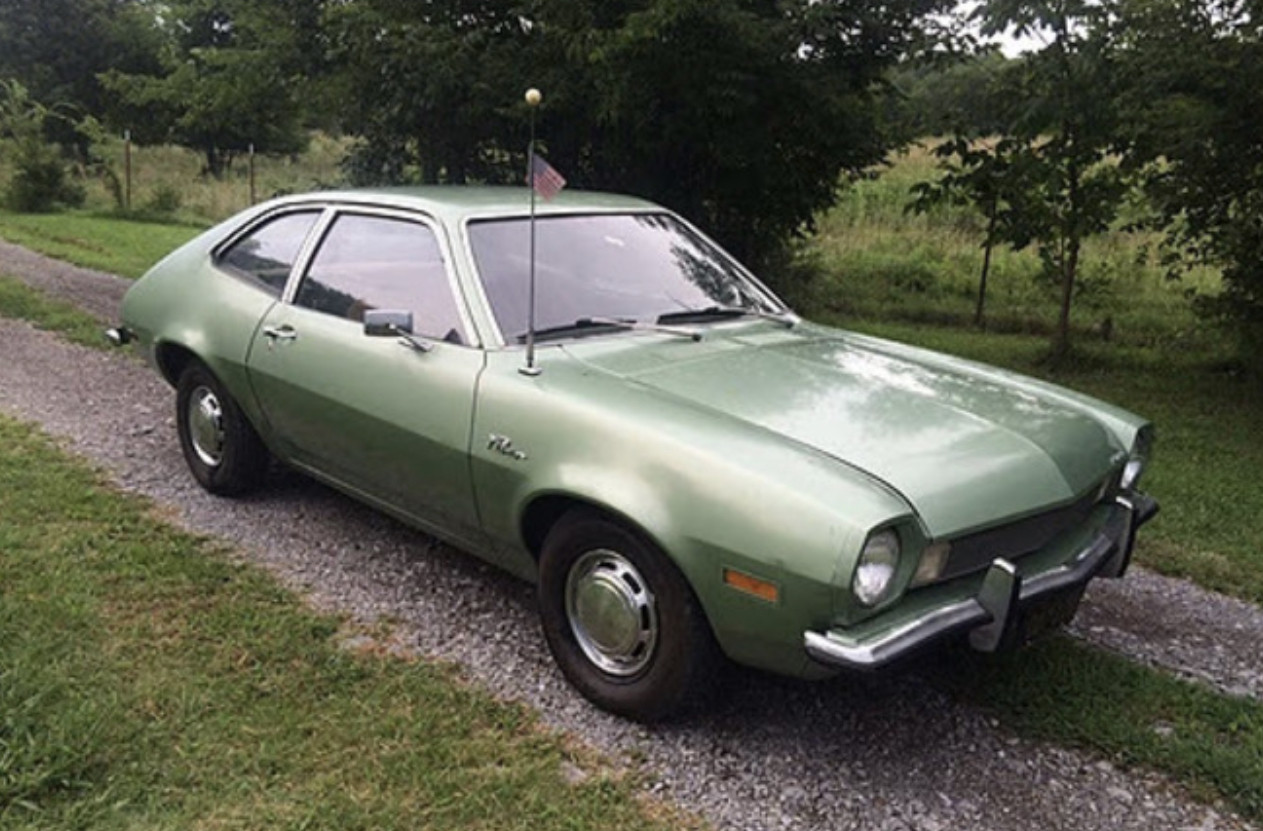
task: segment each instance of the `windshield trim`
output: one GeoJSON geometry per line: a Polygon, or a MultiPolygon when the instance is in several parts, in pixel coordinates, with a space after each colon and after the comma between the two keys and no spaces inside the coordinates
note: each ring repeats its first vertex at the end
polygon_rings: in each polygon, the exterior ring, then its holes
{"type": "MultiPolygon", "coordinates": [[[[751,287],[756,295],[779,313],[798,318],[793,309],[764,283],[745,265],[690,221],[668,209],[657,205],[647,205],[643,207],[613,206],[608,208],[588,207],[572,210],[553,211],[537,215],[537,219],[546,220],[562,217],[664,215],[679,223],[717,251],[751,287]]],[[[488,222],[529,220],[529,213],[490,210],[471,213],[461,218],[459,232],[462,254],[471,277],[472,288],[481,307],[482,314],[488,322],[491,337],[484,344],[485,348],[505,350],[524,349],[523,345],[505,335],[491,305],[472,245],[469,225],[488,222]]],[[[627,330],[614,330],[608,333],[583,335],[585,339],[625,334],[627,330]]],[[[576,339],[575,337],[548,339],[548,345],[564,344],[576,339]]],[[[722,323],[740,323],[745,321],[738,319],[722,323]]]]}

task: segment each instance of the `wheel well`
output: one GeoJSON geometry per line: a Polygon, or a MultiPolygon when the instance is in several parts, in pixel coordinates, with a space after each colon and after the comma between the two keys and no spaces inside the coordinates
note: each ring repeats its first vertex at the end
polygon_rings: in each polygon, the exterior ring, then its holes
{"type": "Polygon", "coordinates": [[[573,508],[584,507],[591,507],[589,503],[568,496],[550,495],[537,498],[528,505],[521,519],[521,534],[527,548],[535,559],[539,559],[544,541],[552,528],[560,518],[573,508]]]}
{"type": "Polygon", "coordinates": [[[177,344],[165,343],[158,346],[155,355],[157,364],[165,380],[173,387],[177,384],[181,374],[191,361],[199,360],[191,350],[177,344]]]}
{"type": "Polygon", "coordinates": [[[528,550],[537,561],[541,555],[543,545],[550,531],[563,516],[574,509],[586,509],[601,515],[652,541],[651,537],[645,533],[643,529],[626,517],[600,504],[569,495],[545,495],[534,500],[527,507],[521,519],[521,533],[528,550]]]}

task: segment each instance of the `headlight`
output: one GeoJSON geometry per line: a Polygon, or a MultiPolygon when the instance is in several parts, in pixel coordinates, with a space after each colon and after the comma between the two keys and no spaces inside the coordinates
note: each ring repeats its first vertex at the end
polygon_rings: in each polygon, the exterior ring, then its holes
{"type": "Polygon", "coordinates": [[[853,577],[852,590],[857,600],[865,606],[873,606],[885,599],[891,589],[898,566],[900,554],[900,543],[897,534],[891,530],[885,530],[869,536],[862,551],[853,577]]]}
{"type": "Polygon", "coordinates": [[[1120,488],[1125,491],[1136,488],[1147,464],[1151,453],[1153,440],[1153,432],[1151,428],[1145,427],[1140,430],[1135,439],[1122,475],[1120,479],[1120,488]]]}

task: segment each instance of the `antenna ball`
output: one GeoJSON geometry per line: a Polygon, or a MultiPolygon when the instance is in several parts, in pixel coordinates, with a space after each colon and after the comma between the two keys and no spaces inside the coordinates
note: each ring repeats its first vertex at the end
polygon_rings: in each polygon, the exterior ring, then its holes
{"type": "Polygon", "coordinates": [[[525,100],[527,104],[533,107],[538,106],[542,100],[542,94],[537,88],[529,88],[525,94],[525,100]]]}

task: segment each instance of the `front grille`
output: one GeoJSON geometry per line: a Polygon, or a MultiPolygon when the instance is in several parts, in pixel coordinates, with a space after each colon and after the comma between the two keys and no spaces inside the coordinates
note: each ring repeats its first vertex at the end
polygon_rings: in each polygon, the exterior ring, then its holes
{"type": "Polygon", "coordinates": [[[952,547],[941,579],[946,580],[987,568],[996,557],[1014,560],[1043,548],[1058,535],[1079,525],[1087,519],[1100,496],[1100,487],[1094,487],[1090,492],[1075,503],[951,541],[952,547]]]}

